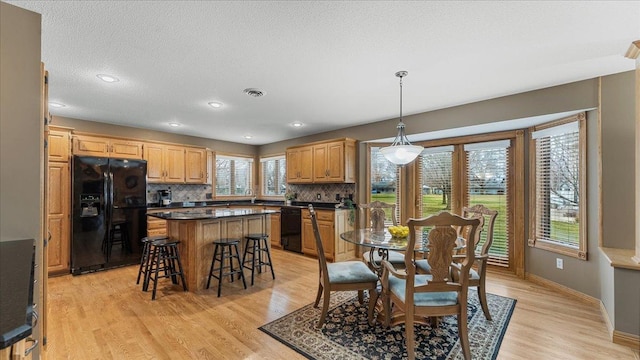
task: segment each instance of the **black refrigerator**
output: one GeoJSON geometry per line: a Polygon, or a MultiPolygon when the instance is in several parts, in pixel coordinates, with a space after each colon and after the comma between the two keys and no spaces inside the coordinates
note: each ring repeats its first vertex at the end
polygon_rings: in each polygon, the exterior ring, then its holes
{"type": "Polygon", "coordinates": [[[146,161],[142,160],[117,159],[103,157],[73,156],[73,174],[71,271],[74,275],[126,265],[139,263],[142,249],[140,241],[146,234],[146,161]]]}

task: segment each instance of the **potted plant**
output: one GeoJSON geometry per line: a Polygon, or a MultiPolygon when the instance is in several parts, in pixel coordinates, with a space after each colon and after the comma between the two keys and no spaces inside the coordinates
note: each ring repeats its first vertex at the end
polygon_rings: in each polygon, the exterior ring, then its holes
{"type": "Polygon", "coordinates": [[[287,192],[284,194],[285,200],[286,205],[291,205],[292,199],[293,201],[296,197],[296,194],[292,192],[287,192]]]}

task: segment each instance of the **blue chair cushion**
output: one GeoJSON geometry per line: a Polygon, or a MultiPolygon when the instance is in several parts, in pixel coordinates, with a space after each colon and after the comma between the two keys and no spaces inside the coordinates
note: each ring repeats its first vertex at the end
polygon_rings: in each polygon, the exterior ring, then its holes
{"type": "MultiPolygon", "coordinates": [[[[414,306],[439,306],[456,305],[458,302],[457,292],[453,291],[449,292],[432,292],[414,293],[414,306]]],[[[406,281],[391,275],[389,277],[389,289],[404,302],[406,303],[405,295],[406,285],[406,281]]],[[[431,280],[432,276],[430,275],[415,275],[415,284],[424,284],[426,281],[431,280]]]]}
{"type": "MultiPolygon", "coordinates": [[[[399,252],[395,251],[389,251],[388,253],[388,257],[387,261],[388,261],[392,264],[396,265],[397,264],[404,264],[405,259],[403,254],[399,252]]],[[[373,257],[374,261],[379,264],[381,261],[381,257],[376,250],[375,252],[374,250],[373,257]]],[[[370,252],[367,252],[363,253],[363,259],[367,262],[371,261],[370,260],[370,252]]]]}
{"type": "Polygon", "coordinates": [[[415,261],[415,265],[418,271],[418,272],[422,273],[427,274],[431,273],[431,267],[427,259],[416,259],[415,261]]]}
{"type": "Polygon", "coordinates": [[[377,282],[378,276],[371,271],[363,262],[357,261],[347,261],[343,262],[329,263],[327,265],[329,281],[331,284],[352,283],[358,283],[377,282]]]}
{"type": "Polygon", "coordinates": [[[470,280],[479,280],[480,278],[480,277],[477,271],[473,269],[470,269],[470,280]]]}

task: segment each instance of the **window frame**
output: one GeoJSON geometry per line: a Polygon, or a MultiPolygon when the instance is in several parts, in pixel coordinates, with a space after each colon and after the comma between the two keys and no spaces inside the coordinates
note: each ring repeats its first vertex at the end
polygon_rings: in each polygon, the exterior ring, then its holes
{"type": "MultiPolygon", "coordinates": [[[[262,198],[271,199],[279,199],[283,198],[286,191],[287,180],[286,177],[286,154],[282,154],[259,157],[259,171],[258,175],[259,179],[259,193],[262,198]],[[284,161],[285,165],[284,182],[285,188],[282,194],[271,195],[265,194],[265,188],[264,163],[271,160],[278,161],[284,161]]],[[[277,173],[277,167],[276,170],[277,173]]]]}
{"type": "MultiPolygon", "coordinates": [[[[212,191],[214,199],[232,199],[249,198],[255,196],[255,168],[256,164],[255,157],[246,155],[222,153],[215,153],[213,157],[213,168],[214,168],[212,181],[213,185],[212,191]],[[217,194],[217,175],[218,177],[217,161],[222,158],[222,159],[234,160],[246,160],[250,162],[249,186],[251,187],[251,194],[217,194]]],[[[230,187],[233,187],[235,183],[234,179],[234,175],[232,172],[230,182],[230,187]]]]}
{"type": "Polygon", "coordinates": [[[586,114],[584,112],[565,118],[538,125],[529,129],[529,233],[528,246],[549,251],[582,260],[587,260],[588,256],[587,209],[587,141],[586,114]],[[551,128],[570,123],[578,122],[578,143],[579,186],[580,186],[578,198],[579,204],[578,214],[579,230],[579,238],[577,248],[572,246],[560,243],[560,242],[537,238],[537,193],[537,160],[536,139],[533,139],[533,132],[551,128]]]}

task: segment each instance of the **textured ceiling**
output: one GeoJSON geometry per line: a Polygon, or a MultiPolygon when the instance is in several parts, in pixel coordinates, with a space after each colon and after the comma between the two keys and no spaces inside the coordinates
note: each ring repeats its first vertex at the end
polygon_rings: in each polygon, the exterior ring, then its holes
{"type": "Polygon", "coordinates": [[[403,113],[413,114],[634,69],[635,63],[623,56],[631,42],[640,38],[640,2],[590,1],[435,2],[373,1],[190,1],[6,1],[42,14],[42,59],[50,73],[49,100],[67,105],[50,111],[55,115],[257,145],[397,117],[399,109],[398,69],[410,72],[403,85],[403,113]],[[243,93],[244,88],[259,88],[267,95],[256,99],[243,93]],[[108,84],[96,78],[97,73],[117,76],[121,81],[108,84]],[[212,100],[225,104],[217,110],[206,104],[212,100]],[[305,124],[299,129],[289,125],[296,120],[305,124]],[[181,123],[181,127],[171,128],[169,122],[181,123]]]}

